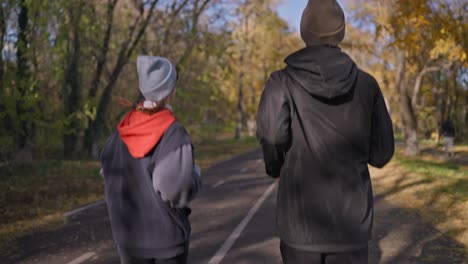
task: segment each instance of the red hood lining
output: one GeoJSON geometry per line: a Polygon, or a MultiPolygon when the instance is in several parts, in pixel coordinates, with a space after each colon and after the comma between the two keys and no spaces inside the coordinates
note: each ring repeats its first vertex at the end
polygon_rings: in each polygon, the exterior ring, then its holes
{"type": "Polygon", "coordinates": [[[168,109],[163,110],[151,115],[135,110],[130,111],[122,120],[118,125],[117,129],[122,140],[126,145],[133,158],[143,158],[157,145],[166,131],[176,120],[172,112],[168,109]]]}

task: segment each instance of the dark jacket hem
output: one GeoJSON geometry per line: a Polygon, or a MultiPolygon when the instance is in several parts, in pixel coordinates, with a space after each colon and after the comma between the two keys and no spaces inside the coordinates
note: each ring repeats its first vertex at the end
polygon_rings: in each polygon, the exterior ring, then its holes
{"type": "Polygon", "coordinates": [[[359,250],[368,247],[368,243],[344,244],[298,244],[292,243],[284,240],[280,240],[283,242],[288,246],[295,249],[303,251],[315,252],[324,253],[335,253],[350,252],[359,250]]]}
{"type": "Polygon", "coordinates": [[[165,248],[151,248],[131,247],[127,247],[119,245],[118,250],[120,255],[133,257],[144,258],[148,258],[169,259],[178,256],[184,253],[188,248],[188,242],[184,242],[184,243],[177,245],[165,248]]]}

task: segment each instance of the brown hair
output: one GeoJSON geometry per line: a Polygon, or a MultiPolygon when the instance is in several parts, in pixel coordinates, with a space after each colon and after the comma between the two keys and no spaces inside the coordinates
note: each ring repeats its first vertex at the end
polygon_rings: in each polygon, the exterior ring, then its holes
{"type": "Polygon", "coordinates": [[[152,115],[156,113],[161,111],[166,108],[166,105],[172,95],[172,91],[171,94],[165,98],[160,101],[156,102],[157,106],[154,108],[149,109],[145,108],[141,104],[136,106],[135,109],[140,112],[147,114],[152,115]]]}

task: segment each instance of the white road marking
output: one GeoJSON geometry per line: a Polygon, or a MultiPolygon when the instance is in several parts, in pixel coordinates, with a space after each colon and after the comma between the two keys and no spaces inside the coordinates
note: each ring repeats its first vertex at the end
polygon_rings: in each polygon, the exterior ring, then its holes
{"type": "Polygon", "coordinates": [[[67,263],[68,264],[78,264],[82,263],[87,260],[97,255],[93,252],[89,252],[87,253],[86,253],[75,259],[67,263]]]}
{"type": "Polygon", "coordinates": [[[216,188],[224,184],[225,182],[226,181],[222,180],[212,186],[212,188],[216,188]]]}
{"type": "Polygon", "coordinates": [[[273,182],[267,189],[262,196],[258,199],[256,203],[250,210],[244,218],[235,229],[208,263],[209,264],[219,264],[223,259],[234,244],[250,221],[266,199],[272,192],[276,186],[276,182],[273,182]]]}
{"type": "Polygon", "coordinates": [[[79,208],[68,212],[66,212],[63,214],[65,217],[69,217],[71,216],[79,213],[89,209],[103,204],[107,202],[104,200],[103,200],[84,206],[79,208]]]}
{"type": "Polygon", "coordinates": [[[242,169],[241,169],[240,173],[244,173],[248,171],[248,168],[246,167],[242,169]]]}

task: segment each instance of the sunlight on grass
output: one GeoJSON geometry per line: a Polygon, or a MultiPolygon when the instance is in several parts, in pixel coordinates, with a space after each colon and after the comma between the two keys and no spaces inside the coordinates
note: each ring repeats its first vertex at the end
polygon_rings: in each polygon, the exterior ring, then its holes
{"type": "Polygon", "coordinates": [[[461,201],[468,201],[468,179],[464,178],[457,181],[451,184],[441,187],[434,192],[436,192],[449,194],[455,198],[453,199],[457,199],[461,201]]]}
{"type": "Polygon", "coordinates": [[[397,157],[398,161],[404,168],[409,170],[415,172],[427,175],[427,176],[441,178],[439,177],[452,178],[457,178],[468,177],[468,172],[459,165],[454,164],[447,162],[428,161],[406,158],[397,157]]]}
{"type": "Polygon", "coordinates": [[[398,146],[395,157],[391,163],[382,170],[373,170],[373,186],[377,194],[386,194],[385,200],[394,204],[399,207],[415,210],[426,220],[443,232],[449,235],[468,247],[468,213],[466,209],[468,205],[468,145],[456,145],[456,157],[448,159],[444,156],[443,148],[434,146],[424,145],[423,155],[416,157],[409,157],[404,155],[404,146],[398,146]]]}
{"type": "Polygon", "coordinates": [[[402,167],[404,169],[410,172],[416,173],[429,179],[436,180],[444,185],[433,190],[435,194],[445,193],[450,195],[457,199],[464,201],[468,200],[468,171],[467,167],[444,160],[428,160],[404,156],[397,153],[396,160],[402,167]]]}

